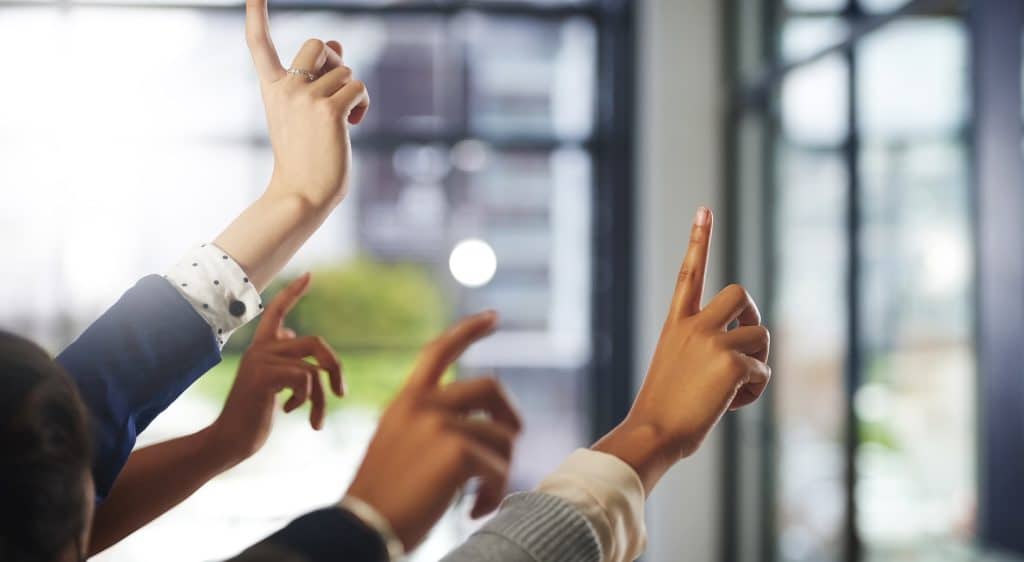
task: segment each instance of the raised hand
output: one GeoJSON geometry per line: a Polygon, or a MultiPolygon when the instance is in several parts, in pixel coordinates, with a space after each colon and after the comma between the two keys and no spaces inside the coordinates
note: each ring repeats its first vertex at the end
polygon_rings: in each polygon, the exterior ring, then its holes
{"type": "Polygon", "coordinates": [[[688,250],[680,271],[674,297],[647,375],[632,408],[623,423],[596,444],[593,449],[614,454],[635,467],[648,492],[669,467],[693,453],[727,410],[740,408],[756,400],[762,394],[772,374],[766,362],[769,351],[769,332],[761,323],[760,313],[747,291],[738,285],[730,285],[715,296],[705,308],[701,307],[713,222],[711,211],[701,207],[694,221],[688,250]],[[737,327],[728,329],[736,321],[737,327]]]}
{"type": "Polygon", "coordinates": [[[288,71],[282,65],[270,35],[267,0],[246,0],[246,39],[259,76],[275,161],[271,190],[300,194],[313,206],[334,206],[347,194],[350,174],[351,150],[348,124],[359,124],[369,106],[369,98],[365,85],[354,78],[352,70],[342,63],[342,46],[336,41],[323,42],[317,39],[306,40],[288,71]]]}
{"type": "Polygon", "coordinates": [[[446,510],[458,489],[474,476],[483,481],[471,514],[476,518],[495,510],[505,494],[513,445],[521,429],[519,416],[499,383],[494,378],[474,378],[438,387],[445,370],[474,342],[490,334],[496,326],[497,314],[490,312],[466,318],[423,350],[406,385],[382,416],[379,426],[348,493],[372,506],[387,519],[407,551],[415,547],[446,510]]]}
{"type": "Polygon", "coordinates": [[[220,446],[237,461],[249,457],[261,448],[269,436],[280,391],[290,389],[291,395],[283,406],[284,412],[291,412],[308,401],[312,404],[309,424],[317,431],[322,428],[326,412],[325,393],[321,377],[322,371],[328,374],[333,394],[343,396],[344,389],[340,365],[334,352],[322,338],[313,336],[299,337],[284,325],[284,319],[306,291],[311,277],[307,274],[290,283],[268,306],[254,335],[251,347],[245,353],[223,411],[211,428],[220,446]],[[307,362],[305,358],[314,358],[316,363],[307,362]]]}

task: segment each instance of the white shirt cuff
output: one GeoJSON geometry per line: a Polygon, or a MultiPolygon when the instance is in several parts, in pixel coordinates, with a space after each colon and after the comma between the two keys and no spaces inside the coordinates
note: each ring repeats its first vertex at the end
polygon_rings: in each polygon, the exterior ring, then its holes
{"type": "Polygon", "coordinates": [[[201,317],[209,324],[221,348],[234,331],[259,315],[263,307],[259,293],[239,264],[225,252],[211,242],[194,248],[169,270],[165,277],[192,306],[201,317]]]}
{"type": "Polygon", "coordinates": [[[404,546],[394,531],[390,523],[376,508],[356,497],[347,495],[339,502],[338,507],[347,511],[361,521],[380,536],[385,546],[388,556],[389,562],[400,562],[404,556],[404,546]]]}
{"type": "Polygon", "coordinates": [[[612,455],[587,449],[579,449],[571,454],[561,466],[541,482],[536,491],[561,497],[578,509],[591,524],[601,545],[602,562],[631,562],[640,556],[646,546],[646,532],[644,518],[645,494],[642,483],[634,470],[622,460],[612,455]]]}

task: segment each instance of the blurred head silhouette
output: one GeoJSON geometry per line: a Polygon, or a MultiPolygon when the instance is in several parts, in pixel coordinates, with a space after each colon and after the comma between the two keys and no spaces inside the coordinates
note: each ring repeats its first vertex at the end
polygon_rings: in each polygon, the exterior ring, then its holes
{"type": "Polygon", "coordinates": [[[61,562],[83,560],[94,504],[87,416],[74,384],[68,375],[46,352],[29,340],[0,331],[0,560],[7,562],[61,562]]]}

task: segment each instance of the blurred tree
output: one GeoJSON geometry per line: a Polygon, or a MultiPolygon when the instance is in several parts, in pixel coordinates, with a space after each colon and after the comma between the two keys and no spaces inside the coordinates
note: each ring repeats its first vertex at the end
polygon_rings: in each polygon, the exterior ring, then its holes
{"type": "MultiPolygon", "coordinates": [[[[359,405],[378,409],[388,402],[406,376],[420,346],[440,333],[448,321],[447,307],[440,289],[424,268],[407,264],[387,264],[361,258],[337,267],[313,269],[310,289],[288,317],[287,325],[301,335],[319,335],[324,337],[340,355],[348,393],[344,400],[329,399],[330,407],[359,405]]],[[[248,347],[256,321],[233,334],[224,351],[224,361],[196,383],[197,392],[221,403],[230,388],[240,355],[248,347]]],[[[290,280],[282,280],[273,284],[263,295],[267,304],[290,280]]]]}

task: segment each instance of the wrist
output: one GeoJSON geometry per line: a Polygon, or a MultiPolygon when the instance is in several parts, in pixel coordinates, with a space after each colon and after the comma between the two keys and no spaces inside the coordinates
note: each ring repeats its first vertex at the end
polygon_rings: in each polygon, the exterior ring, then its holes
{"type": "Polygon", "coordinates": [[[315,197],[305,190],[294,186],[280,179],[272,178],[267,188],[260,198],[276,206],[286,205],[290,210],[304,214],[310,214],[320,212],[329,207],[327,203],[323,198],[315,197]]]}
{"type": "Polygon", "coordinates": [[[319,189],[298,185],[283,178],[275,171],[263,196],[278,199],[294,199],[300,202],[305,209],[314,212],[329,212],[335,208],[344,197],[346,190],[341,187],[334,189],[319,189]]]}
{"type": "Polygon", "coordinates": [[[404,550],[409,551],[417,545],[422,536],[416,517],[411,520],[407,517],[409,510],[403,499],[380,493],[379,489],[371,484],[363,482],[358,473],[355,479],[346,492],[344,498],[352,498],[373,508],[389,525],[390,530],[398,539],[404,550]]]}
{"type": "Polygon", "coordinates": [[[380,538],[390,562],[396,562],[402,559],[405,553],[404,544],[396,534],[389,520],[375,507],[355,496],[348,494],[339,502],[338,507],[349,512],[353,516],[359,520],[368,528],[374,531],[380,538]]]}
{"type": "Polygon", "coordinates": [[[596,442],[591,448],[592,450],[613,455],[629,465],[637,474],[648,496],[664,474],[676,461],[669,452],[671,448],[666,433],[656,424],[634,420],[627,416],[625,420],[596,442]]]}
{"type": "Polygon", "coordinates": [[[200,432],[202,436],[201,446],[203,459],[207,461],[209,466],[218,473],[224,472],[236,466],[252,456],[255,452],[239,446],[239,441],[236,437],[237,433],[227,428],[222,418],[218,418],[215,422],[200,432]]]}

